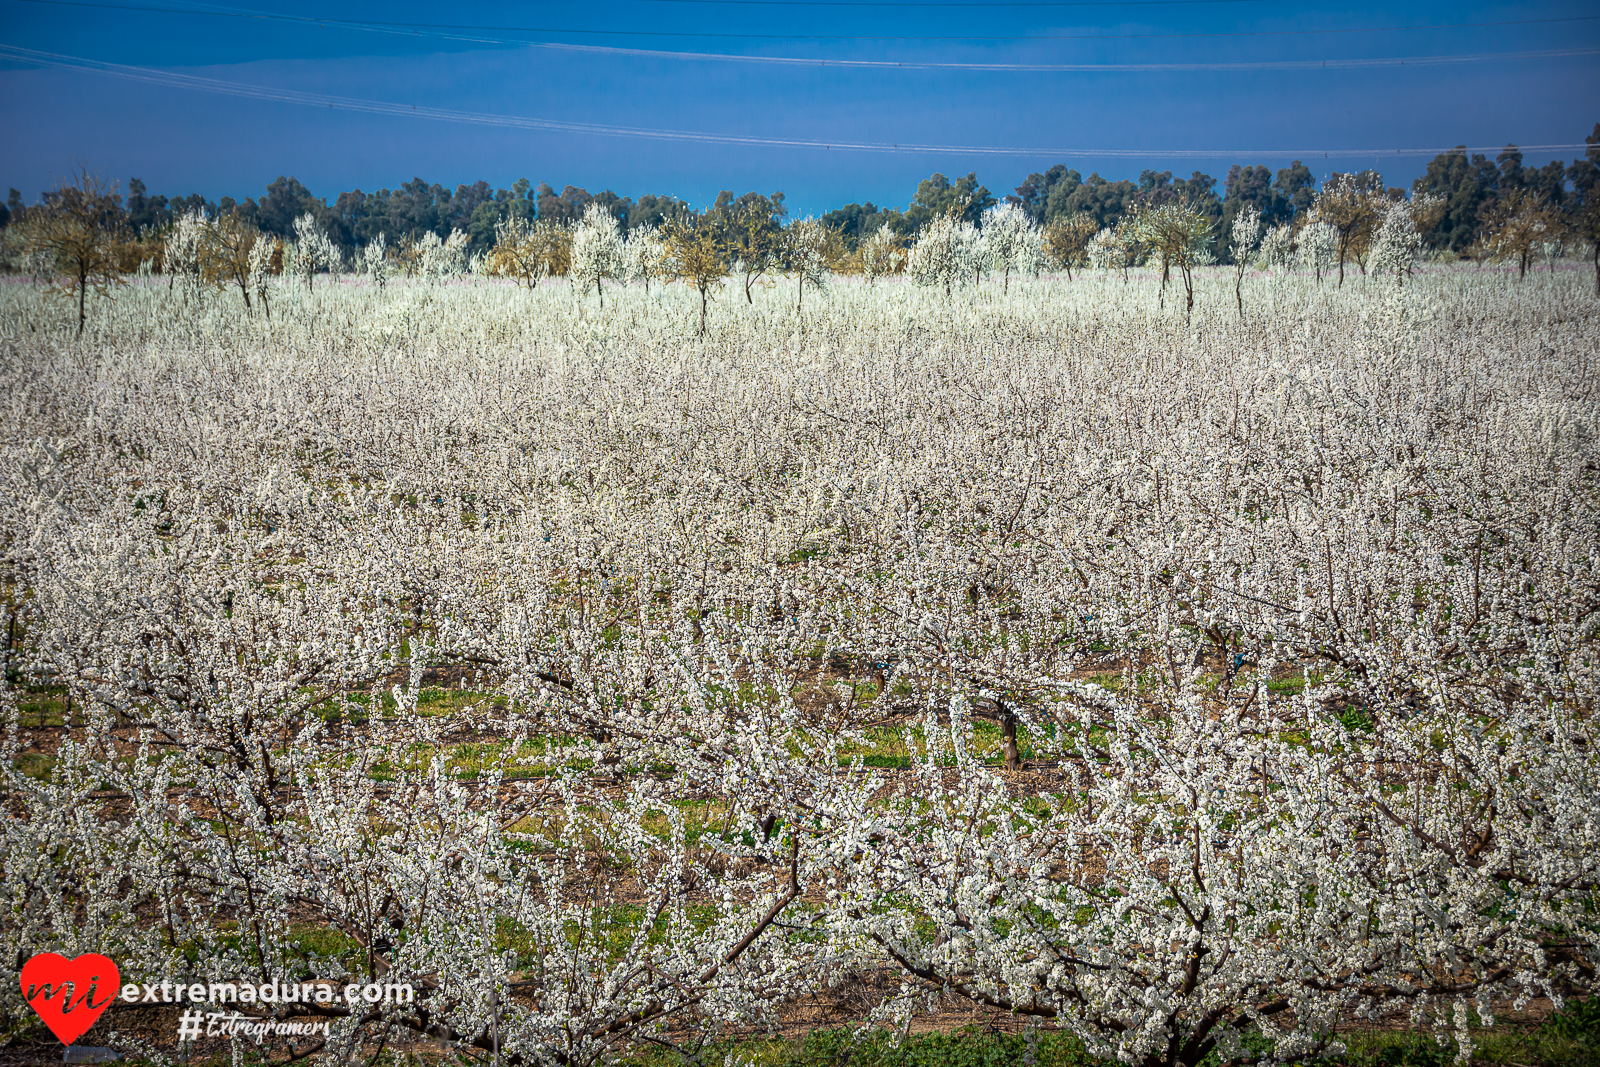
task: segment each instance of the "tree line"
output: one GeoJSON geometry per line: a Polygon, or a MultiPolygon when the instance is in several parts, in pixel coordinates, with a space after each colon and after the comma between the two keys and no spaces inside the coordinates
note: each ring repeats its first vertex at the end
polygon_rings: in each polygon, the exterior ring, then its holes
{"type": "MultiPolygon", "coordinates": [[[[1236,218],[1253,208],[1266,228],[1287,224],[1297,229],[1305,223],[1320,186],[1306,163],[1297,160],[1275,171],[1265,165],[1231,166],[1222,183],[1198,169],[1185,179],[1167,171],[1142,170],[1137,180],[1110,180],[1093,171],[1087,178],[1063,163],[1029,175],[1005,200],[1020,206],[1041,228],[1067,218],[1088,217],[1097,231],[1113,227],[1133,210],[1179,203],[1192,205],[1213,224],[1214,233],[1227,234],[1236,218]]],[[[1510,143],[1492,161],[1461,146],[1435,156],[1408,189],[1386,185],[1375,169],[1358,172],[1359,185],[1383,189],[1390,199],[1421,195],[1440,198],[1444,211],[1422,237],[1430,247],[1481,257],[1488,254],[1487,242],[1500,217],[1530,201],[1559,218],[1577,218],[1600,176],[1600,122],[1586,139],[1589,147],[1584,157],[1568,163],[1552,161],[1539,168],[1524,166],[1524,154],[1510,143]]],[[[856,202],[826,213],[823,221],[840,229],[850,247],[881,226],[906,239],[918,235],[928,222],[957,208],[962,221],[976,223],[997,198],[971,173],[953,181],[938,173],[923,181],[905,211],[856,202]]]]}
{"type": "MultiPolygon", "coordinates": [[[[572,224],[594,203],[614,216],[623,235],[642,227],[658,228],[690,210],[686,200],[668,195],[621,196],[609,189],[595,194],[569,184],[562,189],[520,178],[505,189],[481,180],[452,188],[417,177],[394,188],[342,191],[331,202],[315,195],[295,177],[279,176],[256,198],[154,195],[135,177],[116,206],[131,237],[162,234],[191,211],[230,216],[269,235],[291,239],[298,218],[308,214],[347,257],[382,234],[389,246],[433,232],[442,240],[458,229],[467,238],[469,254],[487,254],[497,242],[496,231],[510,219],[572,224]]],[[[920,183],[905,209],[852,202],[824,213],[822,222],[841,236],[846,252],[855,252],[863,239],[880,228],[909,243],[933,220],[953,213],[977,226],[988,209],[1001,199],[1017,205],[1042,228],[1063,217],[1088,216],[1097,230],[1112,227],[1132,210],[1182,202],[1195,206],[1222,235],[1245,209],[1255,209],[1265,226],[1303,223],[1319,185],[1308,165],[1298,160],[1275,171],[1264,165],[1232,165],[1221,182],[1198,169],[1185,179],[1167,171],[1142,170],[1137,179],[1110,180],[1093,171],[1087,178],[1064,163],[1030,175],[1008,195],[998,198],[971,173],[952,179],[937,172],[920,183]]],[[[1505,200],[1531,198],[1561,217],[1576,216],[1600,172],[1594,145],[1600,144],[1600,124],[1596,124],[1585,158],[1531,168],[1516,145],[1509,145],[1493,160],[1460,147],[1436,156],[1408,192],[1439,197],[1446,205],[1437,223],[1423,236],[1430,247],[1477,254],[1505,200]]],[[[727,218],[745,210],[759,194],[723,191],[706,212],[727,218]]],[[[27,211],[22,194],[13,187],[0,214],[0,227],[27,211]]],[[[782,192],[767,196],[780,226],[787,216],[782,192]]],[[[1359,172],[1363,184],[1382,184],[1381,174],[1371,170],[1359,172]]],[[[1385,186],[1394,199],[1407,195],[1406,189],[1385,186]]]]}

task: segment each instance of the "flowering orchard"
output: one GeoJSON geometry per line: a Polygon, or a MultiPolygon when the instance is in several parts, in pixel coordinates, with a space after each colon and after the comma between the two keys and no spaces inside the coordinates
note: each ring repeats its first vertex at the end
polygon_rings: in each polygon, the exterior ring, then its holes
{"type": "MultiPolygon", "coordinates": [[[[295,1049],[332,1064],[426,1039],[498,1063],[600,1064],[649,1042],[692,1043],[776,1025],[799,999],[853,987],[884,1025],[956,1003],[1015,1013],[1131,1065],[1280,1061],[1338,1052],[1337,1026],[1397,1015],[1472,1049],[1468,1025],[1529,1002],[1595,992],[1600,793],[1594,726],[1600,608],[1599,310],[1583,272],[1413,268],[1400,214],[1381,220],[1377,270],[1336,285],[1317,245],[1299,269],[1278,235],[1268,271],[1207,266],[1176,237],[1166,260],[1186,299],[1124,254],[1137,228],[1080,241],[1096,271],[980,280],[957,225],[911,256],[909,278],[835,279],[806,295],[732,281],[694,287],[619,281],[639,255],[594,232],[570,247],[576,284],[531,267],[515,280],[324,276],[289,265],[253,303],[144,276],[78,311],[19,282],[0,287],[6,619],[0,958],[9,969],[34,952],[106,953],[129,982],[409,984],[410,1002],[261,1004],[257,1015],[329,1024],[295,1049]]],[[[121,1028],[113,1006],[104,1043],[162,1058],[173,1048],[121,1028]]],[[[7,1033],[35,1026],[12,975],[0,988],[7,1033]]]]}

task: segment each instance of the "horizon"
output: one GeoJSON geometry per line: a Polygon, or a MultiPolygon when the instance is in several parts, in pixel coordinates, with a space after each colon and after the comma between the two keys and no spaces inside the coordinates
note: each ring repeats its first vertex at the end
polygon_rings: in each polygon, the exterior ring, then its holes
{"type": "MultiPolygon", "coordinates": [[[[612,193],[620,198],[635,201],[644,196],[673,197],[686,200],[690,209],[702,210],[710,207],[715,194],[704,203],[697,203],[666,189],[619,189],[605,185],[590,187],[521,175],[503,182],[479,177],[470,181],[450,183],[434,182],[425,175],[415,174],[406,179],[322,192],[305,182],[300,182],[311,194],[332,208],[341,193],[358,192],[368,196],[399,191],[404,184],[421,180],[431,187],[443,188],[453,197],[461,193],[461,188],[482,180],[496,192],[509,190],[518,180],[527,180],[534,188],[546,183],[559,196],[569,187],[592,196],[612,193]]],[[[284,179],[300,181],[296,174],[278,174],[253,190],[243,191],[230,189],[217,192],[195,189],[155,187],[138,174],[123,176],[108,174],[91,164],[89,170],[110,184],[123,203],[127,202],[133,182],[141,182],[145,195],[165,197],[174,200],[198,195],[213,203],[228,197],[242,205],[246,199],[259,200],[273,182],[284,179]]],[[[851,206],[866,206],[903,211],[913,203],[917,182],[942,175],[953,180],[965,175],[936,171],[915,180],[907,193],[899,199],[887,199],[881,202],[872,199],[846,200],[803,213],[788,210],[788,223],[810,215],[820,216],[829,211],[851,206]]],[[[1468,147],[1467,156],[1484,155],[1492,163],[1501,152],[1512,149],[1522,152],[1524,165],[1530,168],[1541,161],[1566,158],[1558,153],[1527,153],[1514,143],[1480,152],[1468,147]]],[[[1049,164],[1039,170],[1017,176],[1015,184],[990,186],[981,173],[977,173],[977,184],[985,187],[998,203],[1014,197],[1017,189],[1028,177],[1057,164],[1049,164]]],[[[1201,163],[1194,169],[1215,180],[1215,195],[1222,197],[1226,185],[1229,167],[1256,165],[1259,160],[1235,160],[1213,173],[1201,163]]],[[[1071,170],[1078,170],[1086,183],[1095,173],[1109,183],[1127,181],[1138,184],[1142,173],[1103,174],[1097,171],[1088,172],[1064,162],[1071,170]]],[[[1405,189],[1409,196],[1411,183],[1434,157],[1430,157],[1414,168],[1415,174],[1401,181],[1394,180],[1389,173],[1378,170],[1386,185],[1405,189]]],[[[53,185],[41,189],[30,197],[26,191],[13,186],[7,188],[21,194],[27,204],[36,203],[53,185]]],[[[1337,169],[1319,173],[1312,167],[1318,187],[1337,169]]],[[[783,194],[786,209],[794,202],[784,189],[764,191],[783,194]]],[[[764,192],[758,189],[744,190],[734,188],[717,191],[739,195],[746,192],[764,192]]],[[[1583,158],[1584,148],[1571,149],[1571,159],[1583,158]]],[[[1190,176],[1172,169],[1171,178],[1184,179],[1190,176]]],[[[1155,169],[1142,166],[1141,170],[1159,174],[1171,168],[1155,169]]],[[[1460,151],[1461,145],[1440,152],[1444,155],[1460,151]]],[[[1347,171],[1361,171],[1369,168],[1350,166],[1347,171]]],[[[1290,165],[1304,162],[1296,158],[1290,165]]]]}

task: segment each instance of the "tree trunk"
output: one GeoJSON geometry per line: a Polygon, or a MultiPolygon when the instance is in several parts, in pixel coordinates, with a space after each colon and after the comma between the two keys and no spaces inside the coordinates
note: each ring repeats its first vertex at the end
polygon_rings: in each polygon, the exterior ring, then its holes
{"type": "Polygon", "coordinates": [[[1009,770],[1017,770],[1021,768],[1020,752],[1017,739],[1017,721],[1015,715],[1001,702],[997,702],[1001,711],[1004,766],[1009,770]]]}
{"type": "Polygon", "coordinates": [[[80,338],[84,328],[86,317],[86,300],[87,272],[80,260],[78,276],[78,308],[79,314],[77,334],[80,338]]]}
{"type": "Polygon", "coordinates": [[[5,679],[8,684],[15,684],[17,680],[14,669],[11,665],[11,652],[15,645],[17,618],[17,611],[14,606],[10,615],[6,648],[6,656],[5,679]]]}
{"type": "Polygon", "coordinates": [[[703,337],[706,332],[707,302],[708,296],[706,287],[702,286],[699,291],[701,296],[700,323],[699,335],[703,337]]]}

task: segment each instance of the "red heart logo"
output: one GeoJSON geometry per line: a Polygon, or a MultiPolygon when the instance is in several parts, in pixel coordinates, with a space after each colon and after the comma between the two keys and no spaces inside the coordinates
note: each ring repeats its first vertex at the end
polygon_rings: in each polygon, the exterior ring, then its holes
{"type": "Polygon", "coordinates": [[[35,955],[22,968],[20,978],[23,997],[63,1043],[69,1045],[89,1029],[116,997],[119,989],[119,971],[114,962],[104,955],[89,953],[70,960],[58,954],[46,952],[35,955]],[[101,989],[107,990],[103,998],[95,999],[101,989]]]}

